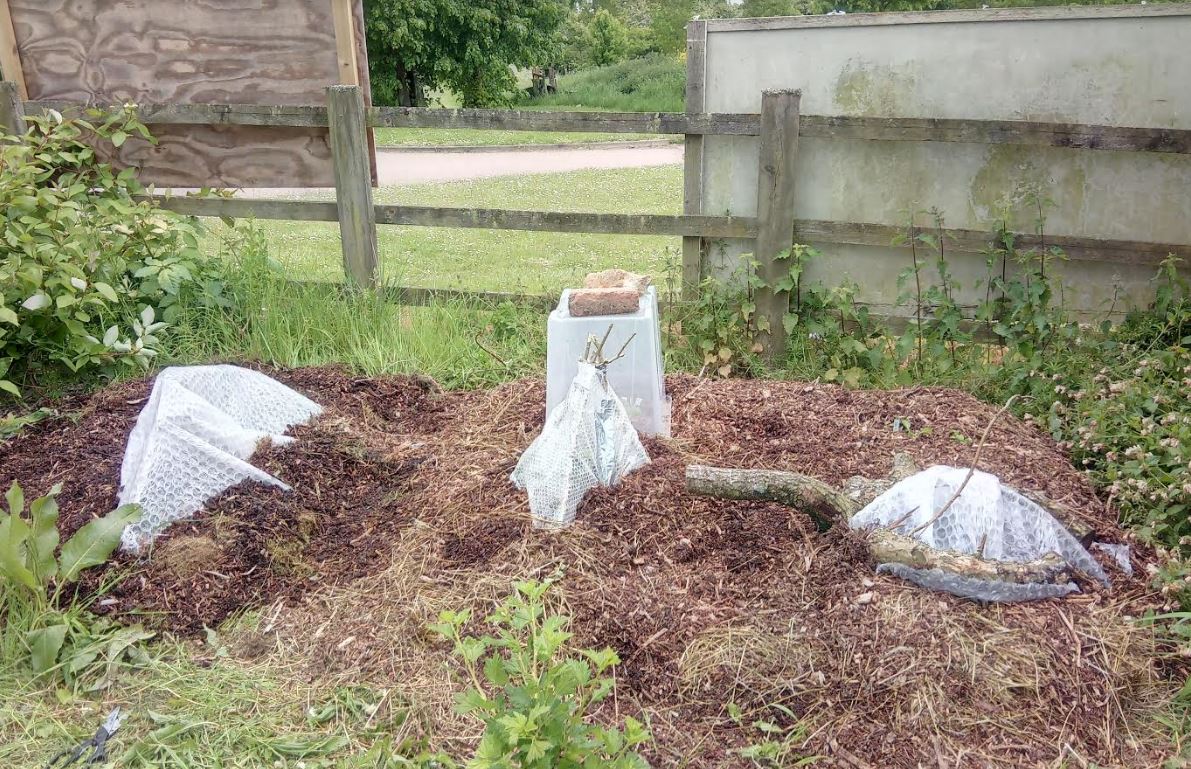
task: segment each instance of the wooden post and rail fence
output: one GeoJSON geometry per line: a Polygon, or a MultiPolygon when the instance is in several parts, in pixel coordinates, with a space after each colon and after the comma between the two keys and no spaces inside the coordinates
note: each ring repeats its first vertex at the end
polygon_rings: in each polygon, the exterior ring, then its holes
{"type": "MultiPolygon", "coordinates": [[[[224,125],[328,127],[335,171],[335,202],[209,197],[156,196],[162,207],[182,214],[199,216],[340,222],[344,268],[350,283],[361,288],[382,288],[397,301],[419,305],[436,296],[522,299],[546,306],[550,298],[495,293],[384,286],[377,246],[376,225],[424,226],[606,234],[663,235],[683,237],[683,295],[689,299],[698,291],[703,273],[704,243],[715,238],[753,238],[760,275],[771,285],[782,268],[777,258],[795,242],[888,246],[901,230],[885,224],[794,219],[795,170],[800,137],[903,142],[969,142],[1103,150],[1191,154],[1191,130],[1019,121],[800,115],[799,91],[765,91],[760,113],[704,113],[700,81],[688,84],[687,113],[550,112],[482,109],[366,108],[360,87],[342,84],[327,89],[327,106],[205,105],[141,105],[138,117],[148,125],[224,125]],[[367,127],[518,130],[525,131],[680,134],[685,136],[684,211],[681,215],[589,213],[373,204],[367,127]],[[758,201],[756,216],[707,215],[701,210],[701,143],[707,134],[760,137],[758,201]]],[[[1075,258],[1155,266],[1171,253],[1187,255],[1191,248],[1185,245],[1047,235],[1046,246],[1058,246],[1075,258]]],[[[80,108],[76,103],[22,101],[14,85],[0,83],[0,128],[13,135],[25,131],[25,115],[80,108]]],[[[785,344],[782,320],[790,308],[788,292],[763,289],[757,299],[757,315],[768,320],[767,352],[778,355],[785,344]]],[[[979,252],[990,244],[991,234],[979,230],[943,229],[954,249],[979,252]]],[[[697,33],[688,42],[688,64],[704,54],[697,33]]],[[[1039,245],[1037,237],[1022,233],[1016,241],[1023,248],[1039,245]]]]}

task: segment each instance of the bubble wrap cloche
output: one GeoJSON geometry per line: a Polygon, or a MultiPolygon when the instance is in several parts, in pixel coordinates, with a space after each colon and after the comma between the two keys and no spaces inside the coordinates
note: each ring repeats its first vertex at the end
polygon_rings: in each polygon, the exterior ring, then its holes
{"type": "Polygon", "coordinates": [[[582,498],[593,486],[615,486],[622,477],[650,461],[621,401],[608,383],[606,373],[589,363],[581,362],[566,398],[550,412],[542,432],[524,452],[510,478],[517,487],[527,490],[535,526],[550,528],[565,526],[572,522],[582,498]]]}
{"type": "MultiPolygon", "coordinates": [[[[956,499],[937,520],[930,521],[948,502],[964,482],[969,469],[944,466],[933,466],[895,484],[852,517],[849,524],[853,528],[883,527],[913,537],[929,547],[971,555],[979,554],[986,559],[1021,563],[1036,560],[1049,553],[1057,554],[1073,567],[1107,585],[1109,581],[1100,565],[1070,532],[1045,509],[1000,482],[996,476],[976,470],[956,499]]],[[[964,579],[962,584],[923,574],[915,582],[960,595],[994,601],[1026,600],[1069,592],[1068,588],[1038,591],[1035,586],[986,583],[987,589],[982,591],[977,580],[964,579]]],[[[882,566],[884,570],[909,578],[906,568],[882,566]]]]}
{"type": "Polygon", "coordinates": [[[294,440],[281,434],[292,425],[303,423],[321,412],[320,405],[261,373],[229,365],[169,367],[158,374],[148,400],[129,435],[121,470],[120,504],[138,503],[143,511],[140,520],[126,528],[121,541],[124,548],[137,553],[172,522],[190,517],[208,500],[240,481],[250,479],[288,489],[283,482],[247,462],[263,438],[282,445],[294,440]]]}

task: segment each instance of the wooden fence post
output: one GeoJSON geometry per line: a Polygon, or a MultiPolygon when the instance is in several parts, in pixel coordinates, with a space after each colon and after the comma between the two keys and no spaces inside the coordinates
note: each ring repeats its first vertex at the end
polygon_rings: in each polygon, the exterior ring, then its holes
{"type": "Polygon", "coordinates": [[[382,283],[378,254],[375,213],[372,194],[369,149],[366,133],[365,110],[361,88],[352,84],[327,87],[328,117],[345,272],[352,283],[361,288],[374,288],[382,283]]]}
{"type": "MultiPolygon", "coordinates": [[[[685,111],[689,114],[696,114],[705,112],[705,64],[707,32],[707,23],[701,19],[687,23],[687,76],[685,96],[685,111]]],[[[689,134],[684,137],[684,196],[683,213],[689,215],[702,215],[702,165],[704,136],[689,134]]],[[[702,278],[703,238],[698,236],[683,237],[682,264],[682,297],[686,300],[696,300],[702,278]]]]}
{"type": "Polygon", "coordinates": [[[23,135],[27,129],[23,102],[20,97],[17,85],[10,81],[2,81],[0,85],[0,132],[15,136],[23,135]]]}
{"type": "Polygon", "coordinates": [[[766,320],[769,327],[758,336],[767,360],[776,361],[784,357],[786,346],[784,320],[789,311],[790,291],[773,289],[788,268],[778,257],[792,247],[795,221],[794,198],[799,126],[800,90],[779,90],[763,92],[761,118],[757,210],[758,230],[754,256],[758,263],[758,276],[765,285],[756,292],[757,318],[766,320]]]}

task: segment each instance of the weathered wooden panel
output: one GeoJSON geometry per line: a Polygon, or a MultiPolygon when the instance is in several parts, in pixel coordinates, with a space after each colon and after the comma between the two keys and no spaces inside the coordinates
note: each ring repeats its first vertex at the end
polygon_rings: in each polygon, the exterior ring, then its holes
{"type": "MultiPolygon", "coordinates": [[[[708,21],[706,113],[756,112],[766,89],[799,88],[803,92],[795,219],[829,226],[798,226],[799,241],[822,247],[825,256],[808,267],[809,282],[857,281],[858,299],[871,305],[897,305],[898,274],[910,260],[889,241],[907,226],[911,211],[938,210],[959,240],[944,243],[959,302],[972,306],[984,300],[989,270],[979,246],[1001,222],[1021,233],[1037,228],[1037,197],[1044,199],[1046,245],[1062,245],[1071,259],[1053,267],[1066,306],[1090,321],[1151,300],[1156,260],[1191,249],[1191,219],[1187,216],[1191,186],[1191,95],[1184,75],[1191,70],[1191,3],[806,17],[784,19],[708,21]]],[[[741,136],[708,136],[704,144],[704,205],[708,211],[748,216],[757,210],[757,139],[741,136]]],[[[704,264],[720,277],[729,277],[754,243],[730,241],[704,264]]],[[[916,226],[933,228],[931,215],[918,215],[916,226]]],[[[898,312],[913,312],[910,303],[901,303],[898,312]]]]}
{"type": "MultiPolygon", "coordinates": [[[[8,0],[29,98],[100,104],[120,103],[325,105],[325,87],[341,82],[332,0],[8,0]]],[[[140,167],[142,181],[165,186],[277,187],[334,185],[327,129],[250,126],[162,126],[154,129],[160,145],[130,140],[119,152],[119,163],[140,167]]],[[[355,14],[358,78],[367,95],[368,80],[361,0],[351,0],[355,14]]]]}

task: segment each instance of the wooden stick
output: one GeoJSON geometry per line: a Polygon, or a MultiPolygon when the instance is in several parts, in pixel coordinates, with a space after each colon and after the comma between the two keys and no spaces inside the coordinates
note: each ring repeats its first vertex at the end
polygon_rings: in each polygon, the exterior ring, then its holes
{"type": "Polygon", "coordinates": [[[333,22],[336,44],[336,50],[340,85],[360,85],[353,7],[353,0],[332,0],[333,22]]]}
{"type": "Polygon", "coordinates": [[[606,362],[609,364],[623,358],[629,345],[636,335],[636,332],[633,332],[621,347],[616,356],[606,362]]]}
{"type": "Polygon", "coordinates": [[[761,469],[734,469],[695,465],[689,465],[686,472],[686,487],[688,493],[727,499],[775,501],[806,513],[812,517],[821,531],[828,529],[836,522],[848,518],[859,510],[858,504],[838,490],[815,478],[795,473],[761,469]]]}
{"type": "Polygon", "coordinates": [[[786,347],[785,319],[790,307],[790,292],[775,288],[788,268],[780,257],[792,249],[795,223],[794,199],[795,191],[795,173],[798,153],[801,92],[797,90],[765,91],[762,98],[761,126],[758,173],[757,233],[754,254],[757,264],[757,275],[761,282],[755,297],[757,318],[767,321],[757,334],[766,359],[772,363],[783,359],[786,347]]]}
{"type": "Polygon", "coordinates": [[[22,102],[17,92],[17,87],[12,81],[0,82],[0,131],[15,137],[22,136],[27,130],[27,126],[22,102]]]}

